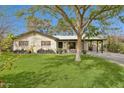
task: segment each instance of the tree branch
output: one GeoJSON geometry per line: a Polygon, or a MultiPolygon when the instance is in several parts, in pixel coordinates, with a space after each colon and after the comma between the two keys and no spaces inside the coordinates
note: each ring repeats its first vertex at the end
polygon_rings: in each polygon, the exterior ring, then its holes
{"type": "MultiPolygon", "coordinates": [[[[86,12],[91,6],[90,5],[84,8],[83,9],[82,17],[82,21],[85,21],[84,20],[84,16],[86,12]]],[[[83,27],[83,22],[82,22],[81,26],[83,27]]]]}
{"type": "Polygon", "coordinates": [[[72,22],[69,18],[67,14],[65,12],[60,6],[56,5],[55,7],[57,8],[59,12],[62,16],[64,19],[65,20],[67,21],[76,33],[77,34],[78,34],[77,30],[72,22]]]}
{"type": "Polygon", "coordinates": [[[112,10],[118,8],[118,7],[111,8],[113,7],[111,7],[107,9],[105,9],[106,7],[107,6],[104,7],[96,14],[92,17],[90,16],[89,20],[83,24],[82,29],[83,27],[81,34],[85,33],[83,32],[86,27],[94,20],[97,19],[95,18],[103,14],[104,13],[112,10]]]}

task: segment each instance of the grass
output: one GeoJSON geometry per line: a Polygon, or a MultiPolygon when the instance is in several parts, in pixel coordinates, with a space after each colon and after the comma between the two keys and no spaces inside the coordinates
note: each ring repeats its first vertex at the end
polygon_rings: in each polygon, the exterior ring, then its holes
{"type": "Polygon", "coordinates": [[[30,55],[22,55],[15,63],[12,69],[10,70],[6,70],[2,72],[0,72],[0,79],[4,81],[7,85],[7,87],[18,88],[32,88],[36,87],[49,88],[49,87],[56,88],[84,88],[107,87],[124,87],[124,68],[116,64],[112,63],[109,62],[101,58],[99,58],[87,55],[83,56],[82,57],[82,61],[79,63],[74,62],[74,55],[38,55],[32,54],[30,55]]]}

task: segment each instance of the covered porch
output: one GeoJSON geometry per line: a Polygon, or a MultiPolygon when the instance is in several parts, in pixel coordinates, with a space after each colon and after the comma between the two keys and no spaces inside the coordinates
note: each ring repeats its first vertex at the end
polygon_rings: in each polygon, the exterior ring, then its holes
{"type": "MultiPolygon", "coordinates": [[[[104,49],[104,45],[105,41],[103,39],[100,39],[96,40],[87,40],[83,41],[82,39],[82,50],[84,50],[88,52],[88,51],[99,52],[103,53],[104,49]]],[[[58,42],[58,47],[59,49],[63,49],[67,51],[69,53],[76,53],[76,42],[78,41],[74,40],[62,40],[58,42]]]]}

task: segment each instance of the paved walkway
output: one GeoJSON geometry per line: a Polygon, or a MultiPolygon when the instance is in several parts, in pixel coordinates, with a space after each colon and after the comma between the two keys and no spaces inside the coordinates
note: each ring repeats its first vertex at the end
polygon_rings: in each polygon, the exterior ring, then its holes
{"type": "Polygon", "coordinates": [[[124,54],[112,53],[108,52],[100,53],[92,52],[87,53],[95,56],[98,56],[112,61],[113,62],[124,66],[124,54]]]}

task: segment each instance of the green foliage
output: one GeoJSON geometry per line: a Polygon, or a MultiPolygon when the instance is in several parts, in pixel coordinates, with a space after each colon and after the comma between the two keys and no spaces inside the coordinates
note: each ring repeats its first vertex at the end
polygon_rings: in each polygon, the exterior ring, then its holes
{"type": "MultiPolygon", "coordinates": [[[[52,6],[50,5],[46,6],[33,6],[26,11],[27,14],[31,14],[31,16],[35,16],[36,13],[40,11],[41,12],[40,14],[44,15],[49,13],[50,15],[48,16],[53,17],[53,16],[59,19],[58,25],[60,29],[59,31],[63,31],[68,32],[66,31],[71,30],[75,32],[78,38],[78,42],[80,38],[81,39],[82,36],[87,34],[88,36],[88,37],[96,35],[98,35],[99,30],[97,30],[101,28],[101,26],[110,27],[109,26],[111,25],[107,23],[112,21],[111,20],[114,18],[116,18],[120,15],[119,14],[123,12],[123,6],[115,5],[108,5],[98,6],[82,5],[83,6],[79,5],[80,6],[76,5],[69,6],[67,5],[54,5],[52,6]],[[89,32],[85,30],[90,28],[91,30],[89,32]],[[98,24],[95,24],[95,22],[96,20],[98,24]],[[104,24],[102,25],[99,24],[104,24]],[[97,25],[101,25],[99,26],[97,25]]],[[[81,51],[82,48],[80,47],[82,46],[81,43],[76,43],[78,44],[77,49],[81,51]]],[[[81,55],[79,51],[79,55],[77,52],[78,59],[75,60],[79,61],[80,59],[80,57],[81,55]]],[[[36,23],[35,26],[37,26],[36,23]]],[[[102,29],[101,31],[103,32],[102,29]]],[[[46,28],[48,28],[47,26],[46,28]]]]}
{"type": "Polygon", "coordinates": [[[10,34],[5,38],[3,38],[0,42],[0,51],[10,51],[11,49],[14,37],[12,34],[10,34]]]}
{"type": "Polygon", "coordinates": [[[25,11],[23,10],[19,10],[21,11],[17,11],[15,15],[18,19],[19,18],[22,17],[25,13],[25,11]]]}
{"type": "Polygon", "coordinates": [[[28,31],[37,31],[37,30],[42,28],[43,22],[43,20],[39,20],[38,18],[32,16],[28,16],[26,19],[28,31]]]}
{"type": "Polygon", "coordinates": [[[120,52],[120,45],[115,43],[110,43],[112,44],[108,45],[107,50],[111,52],[118,53],[120,52]]]}
{"type": "MultiPolygon", "coordinates": [[[[5,70],[9,70],[7,69],[11,70],[11,68],[12,68],[14,63],[16,59],[18,59],[19,56],[17,56],[9,52],[11,49],[14,36],[11,34],[10,33],[7,37],[2,39],[2,41],[0,41],[0,72],[5,70]]],[[[2,87],[1,85],[0,87],[2,87]]]]}
{"type": "Polygon", "coordinates": [[[120,53],[124,54],[124,43],[120,43],[120,53]]]}
{"type": "Polygon", "coordinates": [[[60,30],[64,31],[71,30],[70,26],[68,26],[70,25],[66,23],[63,19],[59,19],[58,22],[57,26],[60,30]]]}
{"type": "Polygon", "coordinates": [[[115,36],[111,37],[113,36],[109,37],[108,36],[108,40],[107,49],[108,51],[116,53],[120,53],[124,54],[124,44],[115,36]]]}
{"type": "Polygon", "coordinates": [[[90,25],[85,33],[87,37],[90,37],[88,38],[96,36],[102,33],[99,32],[99,28],[95,26],[91,25],[90,25]]]}
{"type": "Polygon", "coordinates": [[[21,10],[16,12],[16,14],[15,14],[17,18],[24,17],[25,18],[28,31],[38,31],[46,33],[49,33],[49,31],[51,28],[51,24],[50,20],[46,19],[41,19],[35,16],[35,13],[39,11],[41,9],[40,6],[30,6],[32,7],[27,9],[23,9],[21,10]]]}
{"type": "Polygon", "coordinates": [[[82,50],[82,51],[83,54],[87,54],[87,51],[86,50],[82,50]]]}
{"type": "MultiPolygon", "coordinates": [[[[59,18],[57,25],[56,26],[56,30],[55,28],[54,33],[59,33],[57,34],[62,33],[60,34],[65,33],[67,35],[68,35],[72,34],[73,36],[74,32],[73,30],[67,22],[61,18],[60,20],[59,18]]],[[[74,19],[72,18],[73,19],[69,19],[74,22],[74,19]]]]}
{"type": "MultiPolygon", "coordinates": [[[[4,80],[6,84],[7,83],[9,83],[11,84],[7,87],[16,88],[33,88],[37,87],[54,88],[106,88],[111,87],[109,88],[120,87],[124,87],[124,78],[123,80],[124,74],[124,68],[117,65],[118,64],[111,63],[103,59],[87,55],[81,57],[82,59],[83,60],[79,63],[75,63],[74,60],[74,55],[37,55],[33,54],[35,55],[23,55],[17,60],[16,61],[13,67],[10,71],[6,71],[6,70],[0,73],[0,79],[4,80]]],[[[1,64],[3,62],[1,61],[0,61],[1,64]]]]}
{"type": "Polygon", "coordinates": [[[27,16],[26,19],[27,27],[28,31],[37,31],[47,33],[49,33],[49,31],[51,28],[51,24],[50,20],[44,19],[40,19],[34,16],[27,16]]]}
{"type": "Polygon", "coordinates": [[[107,50],[108,48],[108,51],[116,53],[120,53],[124,54],[124,45],[120,43],[119,44],[113,43],[109,45],[108,44],[107,50]]]}
{"type": "MultiPolygon", "coordinates": [[[[44,15],[49,13],[51,16],[49,17],[54,17],[58,19],[58,25],[56,26],[59,26],[61,31],[70,31],[68,30],[79,31],[79,33],[81,29],[87,28],[91,26],[90,25],[95,21],[98,21],[98,24],[101,24],[101,26],[108,26],[111,24],[107,25],[112,21],[109,19],[116,18],[120,15],[119,14],[123,11],[123,6],[111,5],[95,6],[89,6],[85,5],[87,6],[82,5],[81,7],[81,5],[75,6],[70,6],[64,5],[66,6],[32,6],[28,9],[23,10],[25,9],[19,11],[19,13],[17,13],[17,16],[23,16],[25,15],[30,16],[34,16],[35,18],[35,14],[39,12],[40,14],[44,15]],[[89,12],[88,13],[88,14],[85,13],[89,12]],[[88,22],[88,26],[87,24],[88,22]]],[[[97,27],[98,26],[94,24],[94,26],[95,26],[97,27]]],[[[82,32],[84,32],[84,30],[81,31],[82,32]]],[[[94,33],[93,31],[92,33],[94,33]]]]}
{"type": "Polygon", "coordinates": [[[123,23],[124,23],[124,16],[119,16],[120,21],[123,23]]]}

